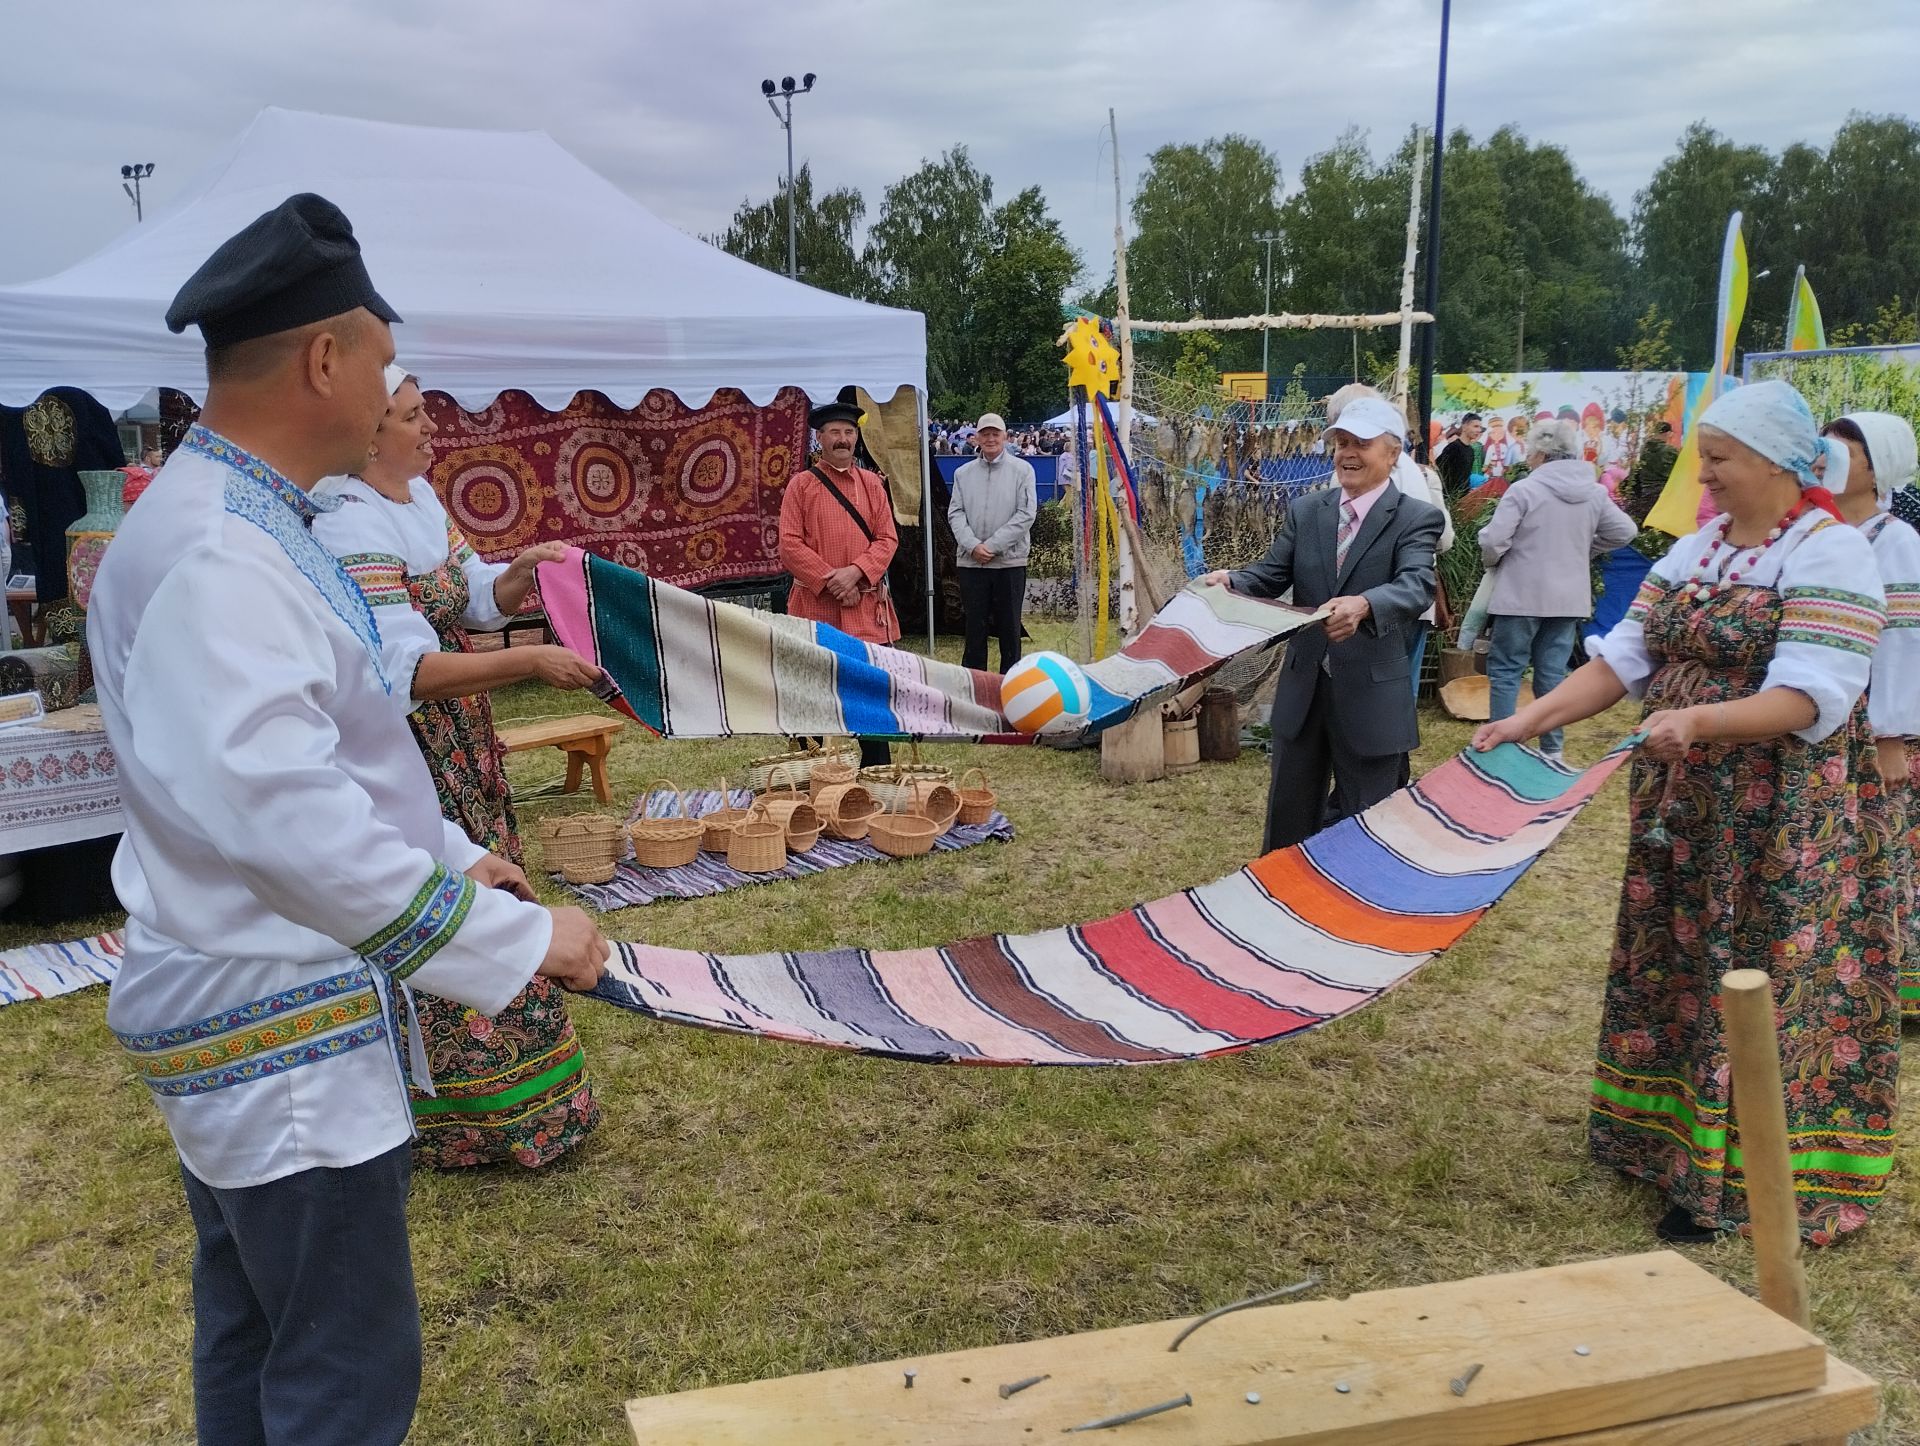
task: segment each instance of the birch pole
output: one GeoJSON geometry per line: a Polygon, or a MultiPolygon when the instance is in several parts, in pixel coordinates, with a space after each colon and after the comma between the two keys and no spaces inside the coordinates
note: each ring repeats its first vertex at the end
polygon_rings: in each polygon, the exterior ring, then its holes
{"type": "Polygon", "coordinates": [[[1412,169],[1411,193],[1401,291],[1400,341],[1392,395],[1404,412],[1407,402],[1407,379],[1411,364],[1414,282],[1421,203],[1422,184],[1425,170],[1426,136],[1424,130],[1418,132],[1416,155],[1412,169]]]}
{"type": "MultiPolygon", "coordinates": [[[[1116,445],[1123,450],[1131,464],[1129,444],[1132,411],[1133,365],[1117,124],[1114,108],[1108,110],[1112,143],[1115,202],[1114,244],[1115,248],[1116,316],[1121,365],[1116,422],[1116,445]]],[[[1119,627],[1122,637],[1131,639],[1140,624],[1135,588],[1135,568],[1147,565],[1144,557],[1136,558],[1124,528],[1118,542],[1119,627]]],[[[1114,497],[1117,506],[1124,500],[1114,497]]]]}

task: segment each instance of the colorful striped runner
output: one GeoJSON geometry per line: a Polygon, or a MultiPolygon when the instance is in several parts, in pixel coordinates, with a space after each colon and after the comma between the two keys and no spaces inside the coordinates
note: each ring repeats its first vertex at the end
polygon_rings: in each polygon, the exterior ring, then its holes
{"type": "Polygon", "coordinates": [[[69,942],[34,944],[0,952],[0,1005],[53,997],[113,981],[123,952],[122,934],[115,932],[69,942]]]}
{"type": "MultiPolygon", "coordinates": [[[[602,700],[661,735],[674,737],[867,735],[1029,744],[999,710],[999,675],[969,670],[909,651],[859,641],[829,626],[710,600],[573,548],[564,561],[539,565],[540,597],[558,640],[605,669],[615,686],[602,700]]],[[[1045,736],[1048,743],[1075,744],[1162,702],[1232,658],[1270,648],[1318,617],[1312,612],[1211,587],[1192,586],[1174,597],[1121,652],[1087,666],[1092,714],[1083,726],[1045,736]]]]}
{"type": "Polygon", "coordinates": [[[934,949],[720,955],[621,943],[597,994],[607,1002],[668,1021],[923,1062],[987,1064],[1120,1065],[1202,1058],[1276,1040],[1360,1009],[1419,969],[1470,929],[1557,837],[1630,753],[1626,743],[1581,774],[1513,745],[1449,760],[1391,798],[1295,847],[1270,853],[1225,878],[1089,923],[1027,935],[978,938],[934,949]]]}
{"type": "MultiPolygon", "coordinates": [[[[779,871],[761,874],[745,874],[729,867],[723,855],[702,851],[691,864],[675,868],[641,868],[628,859],[617,864],[615,877],[606,884],[563,885],[584,902],[602,913],[665,900],[708,896],[744,886],[801,878],[850,864],[891,860],[868,841],[835,840],[822,835],[813,848],[801,854],[789,855],[787,865],[779,871]]],[[[933,843],[936,852],[954,851],[992,840],[1011,840],[1015,835],[1012,823],[996,810],[985,824],[971,825],[956,824],[933,843]]],[[[646,796],[629,816],[629,823],[641,816],[661,817],[679,812],[676,796],[663,790],[646,796]]],[[[703,816],[720,806],[717,789],[687,792],[685,805],[693,816],[703,816]]],[[[749,790],[731,790],[731,802],[744,807],[755,797],[749,790]]]]}

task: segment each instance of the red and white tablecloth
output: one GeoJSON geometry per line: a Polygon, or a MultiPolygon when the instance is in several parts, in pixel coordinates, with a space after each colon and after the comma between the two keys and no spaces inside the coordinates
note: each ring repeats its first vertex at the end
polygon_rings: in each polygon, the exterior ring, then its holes
{"type": "Polygon", "coordinates": [[[123,832],[117,759],[102,727],[98,707],[82,706],[51,713],[36,723],[0,729],[0,855],[123,832]]]}

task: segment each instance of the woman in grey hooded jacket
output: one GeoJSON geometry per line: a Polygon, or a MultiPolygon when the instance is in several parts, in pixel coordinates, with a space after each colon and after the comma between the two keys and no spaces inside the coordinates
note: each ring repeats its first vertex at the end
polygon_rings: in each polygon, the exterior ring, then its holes
{"type": "MultiPolygon", "coordinates": [[[[1591,464],[1581,460],[1579,435],[1570,422],[1553,421],[1536,424],[1529,437],[1528,475],[1508,489],[1478,538],[1484,558],[1495,573],[1490,603],[1489,691],[1492,722],[1515,713],[1522,676],[1532,664],[1535,695],[1544,696],[1565,678],[1580,624],[1592,614],[1591,559],[1630,543],[1639,531],[1631,518],[1610,500],[1591,464]]],[[[1542,751],[1558,759],[1564,743],[1561,731],[1542,734],[1542,751]]]]}

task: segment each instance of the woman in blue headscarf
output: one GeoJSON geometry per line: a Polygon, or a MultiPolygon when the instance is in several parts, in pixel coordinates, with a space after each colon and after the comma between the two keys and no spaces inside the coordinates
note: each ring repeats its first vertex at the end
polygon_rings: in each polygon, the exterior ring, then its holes
{"type": "Polygon", "coordinates": [[[1626,616],[1601,643],[1596,657],[1541,700],[1475,734],[1476,749],[1526,739],[1599,713],[1629,695],[1645,699],[1644,741],[1633,764],[1629,850],[1590,1100],[1589,1149],[1598,1162],[1659,1186],[1671,1205],[1656,1230],[1664,1240],[1693,1242],[1745,1224],[1748,1215],[1717,994],[1723,973],[1745,966],[1769,971],[1781,1017],[1786,1104],[1803,1238],[1821,1245],[1862,1226],[1885,1189],[1893,1157],[1899,1035],[1893,964],[1865,901],[1876,885],[1859,825],[1861,781],[1872,773],[1874,748],[1862,699],[1886,607],[1868,539],[1839,520],[1813,466],[1838,450],[1819,435],[1804,399],[1784,382],[1764,382],[1727,392],[1700,419],[1701,480],[1720,513],[1654,565],[1626,616]]]}

